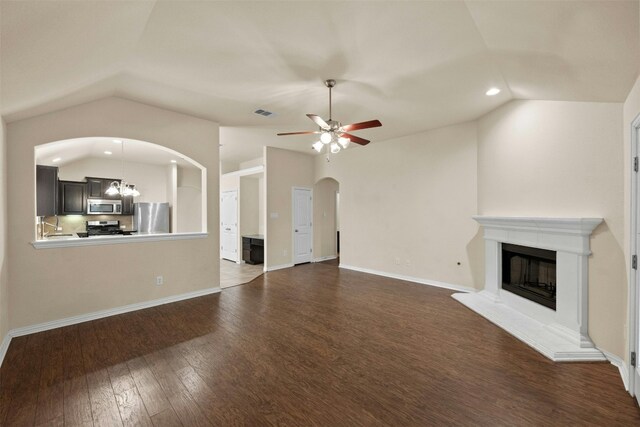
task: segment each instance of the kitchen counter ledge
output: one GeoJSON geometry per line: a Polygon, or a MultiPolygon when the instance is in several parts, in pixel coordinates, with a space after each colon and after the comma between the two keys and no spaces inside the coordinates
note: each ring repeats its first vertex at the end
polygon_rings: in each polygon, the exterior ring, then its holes
{"type": "Polygon", "coordinates": [[[32,246],[37,249],[43,249],[69,247],[105,245],[134,243],[151,242],[157,241],[195,239],[204,238],[208,237],[208,233],[204,232],[191,232],[189,233],[173,233],[151,234],[145,234],[124,236],[120,235],[114,236],[93,236],[85,238],[81,238],[76,236],[61,238],[38,240],[31,242],[32,246]]]}

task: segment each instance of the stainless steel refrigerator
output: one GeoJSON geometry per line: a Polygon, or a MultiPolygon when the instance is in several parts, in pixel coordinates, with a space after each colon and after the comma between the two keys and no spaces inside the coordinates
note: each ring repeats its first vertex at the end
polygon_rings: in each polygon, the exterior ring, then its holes
{"type": "Polygon", "coordinates": [[[147,234],[170,233],[170,210],[169,203],[160,203],[142,202],[134,204],[134,212],[133,225],[139,234],[147,234]]]}

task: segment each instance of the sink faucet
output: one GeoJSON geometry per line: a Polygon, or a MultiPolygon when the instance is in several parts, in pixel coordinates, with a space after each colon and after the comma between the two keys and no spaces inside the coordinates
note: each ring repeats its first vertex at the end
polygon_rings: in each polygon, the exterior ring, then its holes
{"type": "Polygon", "coordinates": [[[44,230],[46,225],[48,225],[52,227],[54,227],[54,232],[58,230],[59,224],[59,219],[57,215],[56,216],[56,224],[52,224],[45,221],[44,220],[45,217],[40,217],[40,238],[43,239],[51,233],[52,232],[45,232],[44,230]]]}

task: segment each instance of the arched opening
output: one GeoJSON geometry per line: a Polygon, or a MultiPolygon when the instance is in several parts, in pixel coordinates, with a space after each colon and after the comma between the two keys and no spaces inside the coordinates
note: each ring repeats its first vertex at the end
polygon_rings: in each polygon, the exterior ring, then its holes
{"type": "Polygon", "coordinates": [[[339,182],[332,178],[323,178],[316,182],[313,189],[314,199],[314,245],[313,249],[314,255],[314,261],[322,261],[339,258],[340,232],[339,203],[340,204],[339,182]]]}
{"type": "Polygon", "coordinates": [[[197,162],[174,150],[149,142],[117,137],[88,137],[63,140],[36,146],[34,150],[34,159],[36,178],[36,240],[69,239],[109,235],[170,234],[199,233],[206,232],[206,168],[197,162]]]}

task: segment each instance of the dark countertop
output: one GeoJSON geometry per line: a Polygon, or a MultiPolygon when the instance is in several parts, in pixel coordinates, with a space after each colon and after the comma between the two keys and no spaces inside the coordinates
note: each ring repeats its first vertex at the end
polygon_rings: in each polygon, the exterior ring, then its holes
{"type": "Polygon", "coordinates": [[[245,235],[241,236],[244,238],[248,238],[255,239],[264,240],[264,235],[261,235],[257,234],[255,235],[245,235]]]}

